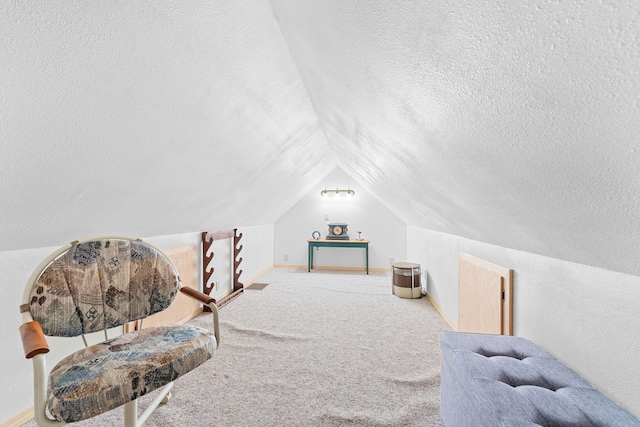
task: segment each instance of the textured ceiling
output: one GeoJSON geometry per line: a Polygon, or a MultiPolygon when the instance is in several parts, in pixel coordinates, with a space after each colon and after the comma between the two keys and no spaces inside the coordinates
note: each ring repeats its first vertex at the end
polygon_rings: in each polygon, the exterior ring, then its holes
{"type": "Polygon", "coordinates": [[[337,162],[409,224],[462,236],[483,242],[640,275],[640,4],[636,0],[596,2],[543,0],[522,2],[468,0],[345,2],[341,0],[306,2],[272,0],[275,13],[330,146],[341,155],[337,162]]]}
{"type": "Polygon", "coordinates": [[[584,1],[533,0],[525,2],[475,0],[393,1],[178,1],[112,2],[71,0],[64,2],[0,0],[0,233],[0,250],[52,245],[95,232],[116,232],[146,236],[273,223],[338,164],[408,224],[489,243],[640,276],[640,4],[636,0],[584,1]]]}
{"type": "Polygon", "coordinates": [[[267,2],[155,1],[108,2],[100,1],[0,1],[0,79],[2,86],[0,106],[0,157],[2,161],[0,249],[58,245],[78,236],[108,233],[149,236],[273,223],[336,166],[319,123],[267,2]]]}

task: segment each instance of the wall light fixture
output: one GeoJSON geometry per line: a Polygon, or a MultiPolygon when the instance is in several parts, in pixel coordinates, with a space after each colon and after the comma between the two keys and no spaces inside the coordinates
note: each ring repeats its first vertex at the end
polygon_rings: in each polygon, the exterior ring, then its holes
{"type": "Polygon", "coordinates": [[[347,198],[348,199],[355,197],[355,191],[351,189],[340,189],[336,188],[335,190],[331,189],[326,189],[326,188],[320,192],[323,199],[327,199],[335,197],[347,198]]]}

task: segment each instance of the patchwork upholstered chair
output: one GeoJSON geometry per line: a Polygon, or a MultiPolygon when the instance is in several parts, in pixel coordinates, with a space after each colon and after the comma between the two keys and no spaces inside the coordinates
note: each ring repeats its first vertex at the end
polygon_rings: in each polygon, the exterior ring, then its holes
{"type": "Polygon", "coordinates": [[[74,242],[56,251],[41,263],[28,281],[20,308],[23,318],[20,330],[26,357],[33,360],[35,419],[40,426],[57,426],[87,419],[122,405],[125,406],[125,427],[141,426],[155,408],[169,395],[175,379],[197,367],[212,357],[219,343],[218,313],[213,299],[206,294],[182,286],[177,271],[167,256],[150,244],[124,237],[107,237],[74,242]],[[124,324],[143,319],[168,307],[179,291],[207,305],[213,313],[213,333],[205,329],[188,325],[173,325],[149,327],[107,338],[107,330],[124,332],[124,324]],[[77,350],[60,361],[49,373],[46,366],[45,355],[49,350],[45,335],[57,337],[82,337],[85,348],[77,350]],[[163,389],[147,410],[138,418],[137,398],[159,388],[163,389]],[[104,331],[104,342],[88,346],[85,335],[104,331]]]}

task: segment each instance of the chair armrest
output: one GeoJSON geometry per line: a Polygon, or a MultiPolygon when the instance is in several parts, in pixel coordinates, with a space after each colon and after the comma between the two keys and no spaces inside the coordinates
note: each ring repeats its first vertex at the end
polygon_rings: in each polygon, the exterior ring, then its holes
{"type": "Polygon", "coordinates": [[[35,321],[23,323],[19,328],[25,354],[26,358],[30,359],[39,354],[44,354],[49,352],[49,348],[44,334],[39,323],[35,321]]]}
{"type": "Polygon", "coordinates": [[[215,303],[215,299],[204,293],[192,288],[184,286],[180,288],[180,292],[181,292],[205,304],[215,303]]]}
{"type": "Polygon", "coordinates": [[[208,306],[212,313],[213,317],[214,329],[214,333],[216,340],[216,349],[220,344],[220,339],[219,316],[217,306],[214,298],[204,293],[189,287],[181,287],[179,291],[186,295],[199,301],[208,306]]]}

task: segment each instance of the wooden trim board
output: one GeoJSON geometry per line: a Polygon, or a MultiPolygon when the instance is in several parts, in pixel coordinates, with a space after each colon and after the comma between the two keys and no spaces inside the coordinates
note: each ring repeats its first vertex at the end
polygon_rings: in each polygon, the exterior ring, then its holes
{"type": "Polygon", "coordinates": [[[0,423],[0,427],[19,427],[28,422],[34,418],[34,407],[32,406],[17,414],[4,422],[0,423]]]}
{"type": "MultiPolygon", "coordinates": [[[[362,267],[351,267],[329,266],[314,266],[313,270],[325,270],[348,271],[366,271],[366,268],[362,267]]],[[[274,264],[272,268],[282,268],[303,269],[307,269],[308,265],[296,265],[274,264]]],[[[383,268],[369,267],[369,272],[391,272],[391,268],[383,268]]]]}
{"type": "Polygon", "coordinates": [[[430,303],[432,305],[445,321],[446,321],[453,331],[457,332],[457,326],[447,315],[444,311],[439,305],[433,298],[432,296],[427,293],[425,296],[430,303]]]}
{"type": "Polygon", "coordinates": [[[244,281],[243,284],[246,286],[251,284],[257,280],[263,275],[274,268],[273,264],[272,266],[268,267],[260,272],[249,279],[244,281]]]}

